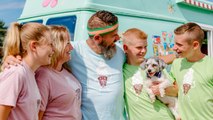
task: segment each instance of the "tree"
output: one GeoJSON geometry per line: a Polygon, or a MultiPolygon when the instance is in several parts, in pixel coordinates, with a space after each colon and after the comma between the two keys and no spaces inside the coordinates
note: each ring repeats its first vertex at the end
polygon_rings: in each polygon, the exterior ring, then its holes
{"type": "Polygon", "coordinates": [[[2,28],[4,28],[5,22],[2,20],[0,20],[0,28],[4,29],[2,28]]]}
{"type": "Polygon", "coordinates": [[[1,20],[0,21],[0,45],[1,47],[3,45],[3,41],[6,33],[6,29],[7,29],[5,26],[5,22],[1,20]]]}
{"type": "Polygon", "coordinates": [[[3,51],[2,49],[4,38],[6,34],[7,27],[5,27],[5,22],[1,20],[0,21],[0,62],[2,57],[3,53],[2,55],[3,51]]]}

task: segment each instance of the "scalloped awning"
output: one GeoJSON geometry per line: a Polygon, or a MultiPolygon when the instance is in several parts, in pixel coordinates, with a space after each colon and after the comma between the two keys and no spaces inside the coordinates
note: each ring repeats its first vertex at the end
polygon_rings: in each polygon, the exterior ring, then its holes
{"type": "Polygon", "coordinates": [[[176,0],[177,3],[183,3],[197,7],[209,10],[213,10],[213,2],[211,3],[207,1],[205,3],[205,1],[191,0],[176,0]]]}

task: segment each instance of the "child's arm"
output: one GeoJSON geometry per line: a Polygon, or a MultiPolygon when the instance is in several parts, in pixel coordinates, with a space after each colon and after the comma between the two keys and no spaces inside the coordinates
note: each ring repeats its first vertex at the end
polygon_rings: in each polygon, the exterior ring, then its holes
{"type": "Polygon", "coordinates": [[[44,112],[45,111],[39,111],[39,112],[38,116],[39,120],[43,120],[42,119],[44,112]]]}
{"type": "Polygon", "coordinates": [[[177,56],[176,54],[167,54],[169,55],[159,56],[158,57],[163,60],[166,64],[171,64],[174,60],[175,58],[176,60],[177,56]]]}
{"type": "Polygon", "coordinates": [[[11,106],[0,105],[0,120],[7,120],[9,115],[12,108],[11,106]]]}

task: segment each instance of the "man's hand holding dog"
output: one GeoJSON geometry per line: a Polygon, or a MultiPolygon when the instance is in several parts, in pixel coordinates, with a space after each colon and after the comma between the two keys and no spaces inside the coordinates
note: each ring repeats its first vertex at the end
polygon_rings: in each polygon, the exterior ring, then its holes
{"type": "MultiPolygon", "coordinates": [[[[176,82],[175,83],[174,81],[173,86],[168,86],[170,87],[165,88],[165,94],[169,96],[173,96],[176,97],[177,96],[177,92],[178,90],[176,82]]],[[[155,84],[153,85],[149,88],[153,91],[154,95],[160,95],[159,85],[157,84],[155,84]]]]}

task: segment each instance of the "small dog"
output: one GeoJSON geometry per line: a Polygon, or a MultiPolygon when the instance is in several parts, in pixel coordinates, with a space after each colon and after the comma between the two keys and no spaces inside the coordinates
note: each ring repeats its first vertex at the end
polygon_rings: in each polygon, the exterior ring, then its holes
{"type": "Polygon", "coordinates": [[[147,78],[143,80],[143,86],[145,90],[146,90],[149,95],[152,102],[154,102],[156,98],[153,92],[150,88],[153,85],[158,84],[159,86],[159,88],[160,96],[158,96],[156,97],[164,103],[167,104],[172,113],[175,117],[176,120],[180,120],[180,117],[177,108],[177,97],[167,96],[165,94],[165,88],[166,88],[173,85],[171,81],[168,79],[163,71],[163,69],[167,66],[165,62],[162,60],[156,57],[152,57],[150,58],[145,60],[140,66],[142,69],[143,71],[144,69],[147,75],[147,78]]]}

